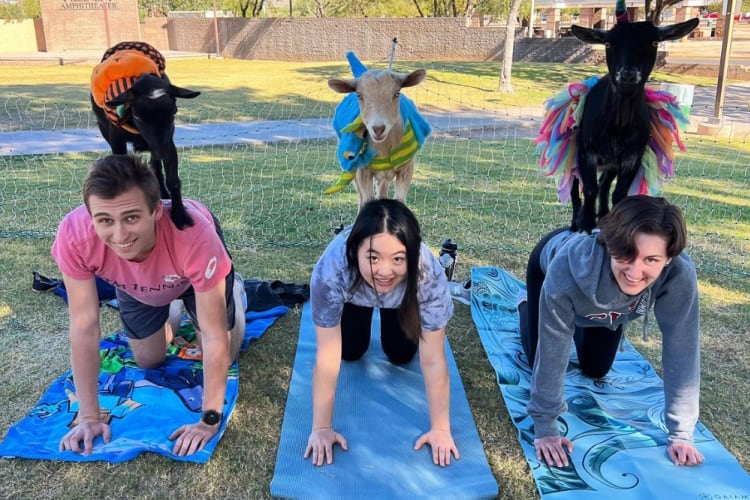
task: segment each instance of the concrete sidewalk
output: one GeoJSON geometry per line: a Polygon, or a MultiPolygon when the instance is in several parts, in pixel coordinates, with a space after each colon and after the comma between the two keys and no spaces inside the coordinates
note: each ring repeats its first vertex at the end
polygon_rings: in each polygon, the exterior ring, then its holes
{"type": "MultiPolygon", "coordinates": [[[[175,126],[175,144],[179,147],[196,147],[214,145],[245,144],[260,144],[335,139],[330,119],[312,119],[194,124],[175,126]]],[[[422,113],[433,128],[433,137],[494,138],[521,137],[530,138],[536,136],[541,122],[541,108],[536,117],[533,110],[521,114],[503,115],[480,112],[456,112],[448,114],[422,113]]],[[[23,131],[0,133],[0,156],[32,154],[44,154],[98,151],[108,151],[109,147],[96,128],[53,131],[23,131]]]]}
{"type": "MultiPolygon", "coordinates": [[[[176,125],[175,142],[178,147],[197,147],[213,145],[246,144],[263,144],[312,140],[323,140],[336,138],[329,118],[290,120],[212,123],[176,125]]],[[[535,107],[509,108],[504,112],[479,112],[422,113],[432,126],[434,138],[493,139],[523,138],[527,139],[536,137],[542,122],[542,106],[535,107]]],[[[108,151],[108,146],[96,128],[82,129],[23,131],[0,133],[0,156],[32,154],[45,154],[99,151],[108,151]]],[[[721,135],[731,134],[733,138],[744,139],[750,138],[750,82],[727,86],[723,111],[724,126],[717,132],[721,135]]],[[[687,132],[698,132],[700,124],[711,121],[714,113],[716,87],[697,87],[695,91],[691,114],[691,125],[687,132]]]]}

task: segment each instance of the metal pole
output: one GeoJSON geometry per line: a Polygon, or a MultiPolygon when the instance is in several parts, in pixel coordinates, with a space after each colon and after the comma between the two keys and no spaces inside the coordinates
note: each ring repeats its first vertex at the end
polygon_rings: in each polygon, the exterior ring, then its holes
{"type": "Polygon", "coordinates": [[[290,18],[293,17],[292,2],[292,0],[289,0],[289,16],[290,18]]]}
{"type": "Polygon", "coordinates": [[[722,110],[723,106],[727,72],[733,32],[735,0],[726,0],[726,9],[724,23],[724,31],[722,43],[722,47],[717,84],[714,117],[717,122],[721,122],[722,118],[722,110]]]}
{"type": "Polygon", "coordinates": [[[216,55],[218,57],[220,57],[220,48],[218,28],[217,9],[217,1],[213,0],[214,28],[215,33],[216,55]]]}
{"type": "Polygon", "coordinates": [[[534,28],[535,6],[535,0],[530,0],[531,3],[530,6],[529,24],[528,29],[528,38],[533,38],[534,32],[534,28]]]}
{"type": "Polygon", "coordinates": [[[104,21],[106,40],[106,45],[108,48],[112,46],[110,33],[110,29],[108,15],[108,0],[104,0],[102,3],[104,21]]]}

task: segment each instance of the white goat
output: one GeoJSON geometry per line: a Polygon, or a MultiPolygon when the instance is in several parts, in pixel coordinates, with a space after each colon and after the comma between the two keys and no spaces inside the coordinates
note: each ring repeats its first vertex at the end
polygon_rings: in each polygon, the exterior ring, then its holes
{"type": "MultiPolygon", "coordinates": [[[[422,142],[414,148],[410,155],[392,155],[404,138],[404,124],[400,104],[400,92],[402,88],[418,85],[425,79],[426,72],[423,68],[407,74],[403,74],[388,70],[380,71],[370,70],[353,79],[329,79],[328,84],[331,89],[339,93],[348,93],[357,92],[360,114],[365,130],[366,143],[378,153],[375,159],[365,168],[357,169],[354,180],[358,194],[360,209],[367,202],[375,198],[374,187],[377,187],[377,198],[387,198],[390,183],[394,181],[394,197],[404,203],[412,179],[415,154],[422,142]]],[[[411,108],[417,109],[410,103],[411,108]]]]}

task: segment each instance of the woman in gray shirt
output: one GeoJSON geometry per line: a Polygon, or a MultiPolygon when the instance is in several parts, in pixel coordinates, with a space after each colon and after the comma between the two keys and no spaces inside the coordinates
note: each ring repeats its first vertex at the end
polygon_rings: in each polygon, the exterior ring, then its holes
{"type": "Polygon", "coordinates": [[[611,368],[623,335],[623,328],[631,320],[644,315],[644,333],[647,326],[648,311],[652,307],[662,335],[662,354],[665,400],[665,419],[668,432],[668,456],[677,465],[696,465],[703,462],[703,457],[693,445],[693,434],[699,410],[700,360],[700,331],[699,302],[696,271],[691,259],[683,252],[687,241],[687,230],[681,210],[664,199],[646,196],[630,196],[620,202],[599,223],[600,231],[590,235],[561,229],[546,235],[532,251],[527,270],[527,301],[519,304],[522,345],[533,371],[528,411],[534,422],[536,456],[550,465],[566,466],[574,443],[558,433],[557,418],[568,409],[562,393],[571,340],[573,339],[581,371],[592,378],[603,378],[611,368]]]}
{"type": "Polygon", "coordinates": [[[430,444],[434,464],[442,466],[450,465],[451,455],[460,458],[451,433],[449,418],[449,378],[445,353],[445,329],[454,309],[444,271],[426,245],[422,243],[419,224],[412,212],[401,202],[389,199],[380,199],[369,202],[361,209],[354,224],[336,236],[315,265],[311,280],[311,303],[317,341],[316,360],[313,375],[313,425],[304,456],[311,457],[314,464],[333,463],[333,445],[347,449],[347,439],[333,429],[333,413],[336,388],[341,360],[354,361],[361,358],[369,347],[373,309],[378,306],[381,320],[381,342],[386,355],[393,364],[407,364],[418,351],[428,399],[431,429],[416,441],[414,449],[430,444]]]}

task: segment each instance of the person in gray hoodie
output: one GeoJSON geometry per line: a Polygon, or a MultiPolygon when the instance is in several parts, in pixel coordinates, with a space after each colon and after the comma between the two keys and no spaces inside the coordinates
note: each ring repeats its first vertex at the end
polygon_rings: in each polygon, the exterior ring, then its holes
{"type": "Polygon", "coordinates": [[[619,202],[600,222],[599,231],[592,234],[570,232],[567,228],[559,229],[545,236],[532,251],[527,268],[527,300],[521,300],[519,306],[522,347],[533,370],[530,400],[527,409],[534,422],[536,455],[538,459],[557,467],[568,466],[568,453],[572,453],[573,443],[558,431],[557,418],[567,410],[563,389],[571,340],[574,342],[581,371],[592,378],[603,378],[612,366],[627,323],[644,314],[644,336],[647,329],[648,311],[652,306],[662,335],[662,354],[665,400],[665,418],[668,431],[668,455],[675,465],[696,465],[703,462],[703,457],[693,445],[693,433],[699,414],[700,358],[700,332],[699,299],[695,267],[688,255],[682,252],[687,242],[687,230],[682,211],[662,198],[632,195],[619,202]]]}

